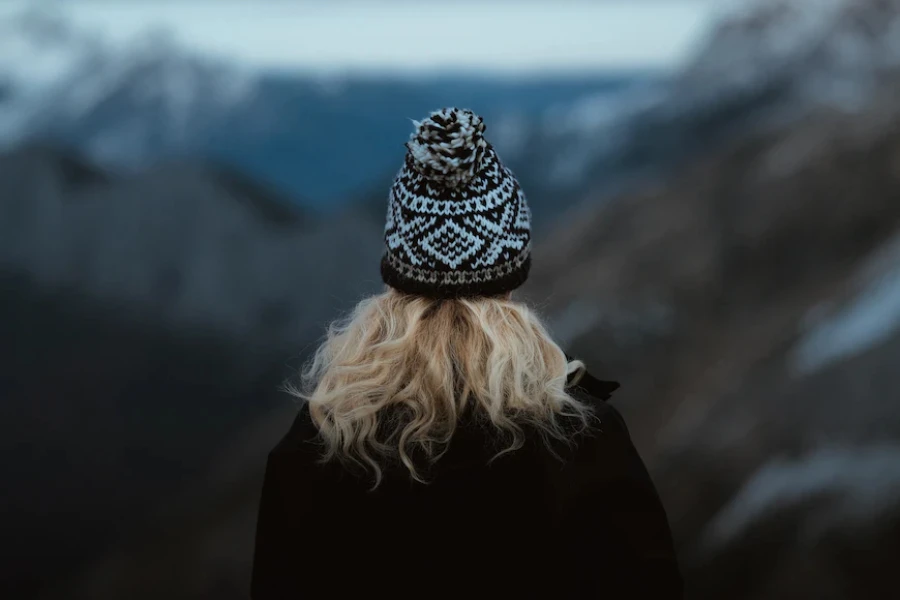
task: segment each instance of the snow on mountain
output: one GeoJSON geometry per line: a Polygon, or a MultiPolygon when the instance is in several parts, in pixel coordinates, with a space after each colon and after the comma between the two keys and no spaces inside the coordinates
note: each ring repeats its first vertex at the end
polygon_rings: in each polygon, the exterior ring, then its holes
{"type": "Polygon", "coordinates": [[[530,125],[546,106],[569,103],[585,95],[616,96],[642,74],[591,74],[570,78],[492,80],[456,75],[416,79],[257,71],[202,55],[162,31],[150,31],[135,39],[85,29],[61,8],[57,14],[33,9],[0,21],[0,147],[14,145],[28,138],[49,141],[77,149],[105,166],[139,168],[157,161],[188,157],[229,164],[317,209],[334,206],[368,192],[367,188],[393,173],[402,157],[402,145],[395,143],[409,135],[409,120],[450,103],[478,110],[497,134],[497,144],[511,162],[529,154],[530,125]]]}
{"type": "Polygon", "coordinates": [[[35,12],[27,12],[6,20],[0,20],[0,82],[5,93],[0,98],[0,138],[13,139],[21,135],[27,126],[32,111],[62,88],[62,82],[70,80],[73,74],[80,71],[101,53],[102,49],[95,39],[80,34],[68,28],[64,22],[35,12]]]}
{"type": "Polygon", "coordinates": [[[544,142],[557,149],[547,174],[550,185],[577,186],[591,176],[591,169],[597,161],[614,156],[618,151],[623,137],[629,134],[627,125],[645,110],[657,104],[665,93],[664,80],[648,80],[632,87],[620,94],[593,94],[582,98],[571,104],[556,106],[547,111],[538,125],[538,134],[544,142]]]}
{"type": "Polygon", "coordinates": [[[102,49],[96,39],[70,29],[64,21],[38,13],[27,12],[0,23],[0,68],[5,76],[24,92],[55,84],[87,62],[102,49]]]}
{"type": "Polygon", "coordinates": [[[151,32],[139,38],[118,56],[103,55],[104,63],[85,73],[77,73],[77,87],[59,103],[70,116],[76,117],[103,101],[126,83],[133,84],[135,102],[158,103],[170,109],[174,127],[181,128],[189,126],[186,117],[195,115],[200,104],[222,112],[224,107],[230,107],[247,99],[252,92],[255,81],[253,74],[234,67],[192,57],[179,47],[176,40],[164,32],[151,32]]]}
{"type": "Polygon", "coordinates": [[[728,3],[683,68],[617,97],[585,98],[583,102],[548,113],[544,126],[533,132],[533,145],[546,148],[531,160],[560,189],[588,188],[609,195],[619,190],[618,186],[659,174],[679,161],[747,131],[771,130],[822,107],[852,114],[866,109],[886,76],[900,70],[900,0],[747,0],[728,3]]]}
{"type": "Polygon", "coordinates": [[[859,447],[823,447],[796,459],[774,458],[753,474],[725,507],[711,519],[703,538],[704,551],[710,552],[719,551],[724,544],[732,543],[765,520],[792,511],[806,515],[798,529],[810,545],[820,542],[825,535],[835,531],[852,532],[895,513],[900,492],[900,445],[883,443],[859,447]],[[822,504],[815,509],[803,512],[796,509],[815,500],[822,504]]]}
{"type": "Polygon", "coordinates": [[[792,100],[820,104],[827,104],[843,110],[858,110],[865,107],[868,96],[877,86],[881,76],[900,67],[900,0],[752,0],[727,13],[701,46],[694,60],[678,78],[676,89],[687,100],[699,103],[715,101],[770,86],[785,87],[792,100]]]}
{"type": "Polygon", "coordinates": [[[0,23],[0,79],[8,93],[0,101],[0,138],[9,145],[26,136],[38,137],[52,133],[56,137],[77,138],[94,158],[122,165],[133,165],[158,152],[160,147],[177,147],[189,140],[203,139],[206,133],[222,127],[253,94],[257,80],[256,74],[237,66],[194,55],[180,47],[178,42],[163,32],[151,31],[126,44],[116,44],[96,34],[73,27],[63,16],[36,9],[18,14],[0,23]]]}
{"type": "Polygon", "coordinates": [[[863,353],[879,343],[891,338],[900,328],[900,235],[898,235],[861,268],[854,286],[858,290],[846,304],[836,310],[828,311],[827,307],[819,307],[811,319],[812,325],[798,344],[792,359],[792,367],[798,374],[807,375],[835,363],[863,353]]]}
{"type": "MultiPolygon", "coordinates": [[[[531,172],[533,194],[562,198],[567,191],[577,195],[600,184],[608,192],[656,174],[680,159],[749,128],[760,129],[795,118],[822,104],[844,111],[862,110],[885,73],[900,67],[900,0],[751,0],[730,4],[681,71],[636,79],[641,85],[624,84],[614,94],[602,89],[575,102],[559,101],[539,119],[510,106],[487,116],[496,120],[499,145],[508,147],[518,170],[531,172]]],[[[72,26],[63,16],[32,10],[0,22],[0,142],[14,143],[24,136],[56,138],[87,150],[93,159],[112,164],[134,166],[169,155],[209,155],[219,148],[235,164],[249,163],[251,170],[280,186],[288,177],[277,159],[291,153],[317,173],[329,173],[317,160],[326,160],[330,146],[309,157],[302,150],[314,143],[328,143],[321,132],[338,104],[358,122],[365,107],[349,106],[347,81],[322,81],[306,87],[272,87],[267,75],[193,54],[159,31],[128,42],[115,42],[72,26]],[[310,91],[322,97],[307,106],[310,91]],[[284,145],[293,139],[298,147],[284,145]]],[[[322,183],[305,171],[303,189],[314,190],[322,183]]],[[[383,119],[365,137],[383,132],[388,122],[383,119]]],[[[341,135],[335,133],[334,144],[351,153],[341,135]]],[[[456,88],[452,96],[465,103],[468,93],[456,88]]],[[[363,135],[356,124],[347,122],[357,140],[363,135]]]]}

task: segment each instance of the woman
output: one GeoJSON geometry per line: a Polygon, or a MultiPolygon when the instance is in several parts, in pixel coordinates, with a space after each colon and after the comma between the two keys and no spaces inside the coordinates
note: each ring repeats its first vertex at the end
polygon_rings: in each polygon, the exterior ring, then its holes
{"type": "Polygon", "coordinates": [[[347,320],[332,327],[292,393],[304,402],[291,430],[269,455],[258,519],[252,590],[254,600],[313,596],[413,598],[681,598],[681,581],[664,510],[619,413],[605,401],[619,384],[597,380],[557,347],[533,311],[511,299],[510,292],[524,282],[530,269],[530,211],[518,183],[485,139],[483,119],[467,110],[444,109],[415,124],[404,163],[390,191],[381,271],[388,291],[360,303],[347,320]]]}

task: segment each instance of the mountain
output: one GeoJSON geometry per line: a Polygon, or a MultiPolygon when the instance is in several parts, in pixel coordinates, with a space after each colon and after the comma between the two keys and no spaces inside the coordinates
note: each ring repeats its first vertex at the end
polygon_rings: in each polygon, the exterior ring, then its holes
{"type": "Polygon", "coordinates": [[[193,56],[183,50],[175,40],[160,32],[151,32],[122,47],[114,46],[92,32],[78,30],[63,18],[32,9],[0,23],[3,54],[0,73],[6,81],[7,97],[4,108],[7,135],[16,139],[29,134],[50,134],[81,143],[97,158],[125,165],[140,164],[153,154],[182,143],[187,139],[210,134],[237,116],[236,112],[250,100],[256,84],[256,75],[231,65],[193,56]]]}
{"type": "Polygon", "coordinates": [[[900,414],[893,399],[900,381],[893,366],[900,360],[900,218],[898,164],[900,153],[900,73],[890,61],[857,64],[863,73],[834,68],[842,31],[867,31],[868,49],[891,43],[879,24],[894,19],[896,2],[830,3],[827,12],[809,14],[809,3],[768,2],[725,22],[702,57],[678,79],[682,96],[743,106],[705,149],[700,144],[668,175],[602,202],[589,194],[536,252],[535,269],[526,291],[534,299],[553,293],[543,305],[557,335],[596,370],[624,381],[618,401],[669,510],[692,598],[779,599],[876,597],[893,593],[893,557],[900,548],[900,453],[900,414]],[[858,92],[854,107],[810,91],[828,85],[829,75],[836,89],[845,84],[858,92]],[[713,70],[700,77],[700,65],[706,58],[729,65],[746,87],[733,86],[713,70]],[[775,62],[770,54],[776,31],[794,44],[775,62]],[[741,77],[741,66],[758,64],[761,81],[741,77]],[[762,102],[744,102],[763,87],[778,91],[762,102]],[[734,41],[743,39],[731,61],[722,46],[734,41]],[[814,18],[815,28],[805,29],[799,14],[814,18]]]}
{"type": "Polygon", "coordinates": [[[879,91],[881,78],[900,67],[900,49],[896,41],[896,32],[900,22],[900,3],[895,0],[820,0],[816,2],[803,2],[795,0],[755,0],[739,4],[708,37],[693,62],[677,79],[677,87],[683,95],[676,104],[700,106],[712,102],[735,101],[765,87],[778,92],[779,111],[768,119],[772,124],[804,114],[790,108],[800,103],[831,107],[846,111],[865,110],[872,95],[879,91]]]}
{"type": "Polygon", "coordinates": [[[0,266],[28,274],[36,283],[49,289],[73,288],[109,305],[123,306],[173,328],[207,329],[243,338],[261,338],[282,343],[306,339],[322,315],[331,314],[335,300],[326,293],[344,297],[358,291],[359,280],[367,280],[361,257],[369,257],[371,281],[377,279],[377,258],[380,252],[382,222],[348,210],[323,223],[291,206],[290,200],[239,176],[208,165],[187,163],[161,165],[136,175],[116,176],[41,147],[28,147],[0,158],[0,178],[10,193],[0,205],[0,266]],[[328,279],[331,287],[322,294],[309,293],[308,282],[328,279]],[[354,240],[352,247],[342,243],[345,235],[354,240]]]}
{"type": "Polygon", "coordinates": [[[362,294],[379,290],[378,262],[382,243],[382,221],[352,207],[322,221],[309,215],[283,196],[228,170],[200,163],[171,163],[128,176],[111,172],[75,155],[47,146],[28,146],[0,156],[0,367],[0,467],[6,486],[0,505],[0,526],[16,544],[0,575],[11,597],[26,598],[134,531],[140,531],[162,502],[202,475],[216,455],[249,424],[288,401],[276,389],[308,353],[327,322],[353,305],[362,294]]]}
{"type": "Polygon", "coordinates": [[[650,181],[661,182],[697,158],[743,136],[766,131],[776,131],[824,107],[852,114],[864,113],[883,80],[900,67],[900,47],[897,42],[900,25],[900,4],[895,0],[744,0],[730,3],[720,11],[720,21],[698,43],[693,57],[682,70],[643,82],[615,95],[592,95],[545,113],[541,120],[527,123],[519,136],[527,150],[520,160],[535,180],[550,185],[554,195],[586,195],[594,199],[613,197],[636,189],[650,181]]]}
{"type": "Polygon", "coordinates": [[[203,475],[219,450],[249,423],[281,404],[274,390],[287,373],[286,359],[302,354],[302,345],[274,356],[262,348],[240,344],[228,337],[166,330],[110,309],[76,293],[45,290],[21,276],[0,275],[0,398],[0,469],[5,483],[0,505],[0,524],[7,542],[0,579],[6,597],[28,600],[132,533],[144,529],[162,501],[203,475]]]}
{"type": "MultiPolygon", "coordinates": [[[[515,151],[517,130],[549,106],[568,103],[586,94],[613,95],[655,75],[646,73],[595,75],[568,78],[510,79],[457,75],[426,78],[326,76],[258,71],[198,54],[164,32],[149,32],[129,42],[111,42],[100,32],[84,31],[71,24],[62,8],[57,14],[34,8],[0,23],[0,146],[37,140],[67,146],[110,168],[139,170],[160,161],[187,159],[218,162],[275,187],[309,208],[324,209],[343,205],[347,198],[365,194],[373,184],[396,171],[403,160],[403,143],[412,131],[409,121],[447,104],[477,109],[498,132],[493,139],[500,151],[515,151]]],[[[550,203],[537,195],[535,205],[550,203]]]]}

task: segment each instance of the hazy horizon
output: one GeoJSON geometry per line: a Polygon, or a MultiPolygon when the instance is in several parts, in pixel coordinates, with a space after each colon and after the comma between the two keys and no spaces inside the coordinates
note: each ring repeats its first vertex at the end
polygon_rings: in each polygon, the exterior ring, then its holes
{"type": "Polygon", "coordinates": [[[607,70],[662,69],[674,67],[687,56],[713,16],[713,3],[700,1],[590,2],[569,0],[553,2],[486,0],[459,0],[452,2],[412,2],[408,0],[345,0],[334,2],[265,2],[184,0],[179,3],[147,0],[119,3],[92,0],[46,1],[41,3],[13,0],[0,7],[0,16],[8,16],[29,7],[48,7],[67,16],[74,23],[119,42],[153,30],[166,29],[187,47],[254,67],[277,70],[291,70],[417,73],[437,70],[518,74],[585,72],[607,70]]]}

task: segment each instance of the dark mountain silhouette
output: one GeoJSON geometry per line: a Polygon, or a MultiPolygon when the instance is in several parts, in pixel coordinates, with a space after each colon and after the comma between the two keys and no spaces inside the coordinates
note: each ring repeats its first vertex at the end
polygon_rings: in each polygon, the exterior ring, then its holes
{"type": "Polygon", "coordinates": [[[69,153],[35,145],[0,157],[0,230],[0,433],[5,489],[0,505],[2,528],[14,542],[2,572],[4,590],[25,599],[42,585],[52,583],[135,531],[166,530],[150,520],[162,502],[205,474],[212,459],[248,425],[287,400],[276,388],[304,358],[326,322],[380,284],[377,273],[382,223],[350,209],[324,223],[310,218],[284,198],[242,176],[201,164],[168,164],[137,175],[121,176],[107,172],[69,153]]]}
{"type": "Polygon", "coordinates": [[[665,187],[653,186],[602,207],[586,205],[548,240],[529,285],[534,298],[553,290],[546,307],[556,330],[590,365],[613,372],[624,381],[619,401],[655,477],[675,528],[693,598],[852,598],[878,595],[892,585],[892,569],[880,552],[896,553],[900,515],[900,470],[895,467],[900,445],[900,414],[894,401],[900,333],[897,328],[900,221],[898,162],[900,154],[900,115],[893,101],[897,84],[887,84],[862,116],[824,109],[775,134],[764,134],[735,142],[697,162],[665,187]]]}
{"type": "Polygon", "coordinates": [[[0,173],[9,191],[0,207],[0,263],[12,271],[29,273],[37,283],[51,287],[72,286],[103,302],[127,305],[172,327],[199,327],[262,339],[278,338],[282,344],[309,338],[341,300],[380,281],[378,274],[382,223],[361,211],[349,208],[322,222],[293,207],[290,201],[238,175],[198,163],[165,163],[137,175],[113,176],[94,169],[94,179],[75,182],[70,173],[71,158],[32,148],[0,157],[0,173]],[[328,281],[328,286],[310,289],[310,281],[328,281]]]}
{"type": "Polygon", "coordinates": [[[232,340],[160,330],[134,319],[127,310],[113,311],[71,291],[46,292],[23,278],[6,275],[0,279],[0,304],[4,318],[0,322],[0,374],[2,465],[5,483],[0,512],[10,554],[5,556],[2,578],[9,597],[28,598],[26,593],[72,569],[142,523],[158,502],[204,472],[216,449],[264,411],[275,406],[274,388],[285,373],[285,356],[256,355],[232,340]],[[248,373],[247,362],[252,360],[256,368],[248,373]]]}

